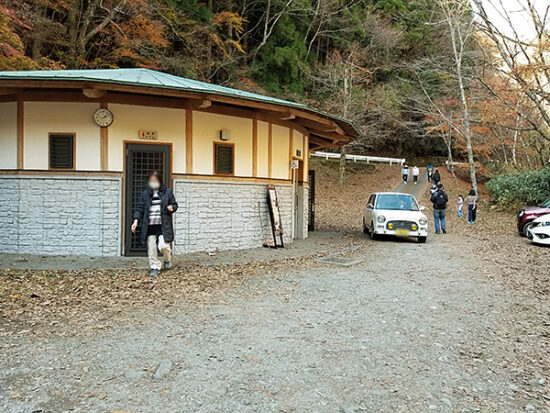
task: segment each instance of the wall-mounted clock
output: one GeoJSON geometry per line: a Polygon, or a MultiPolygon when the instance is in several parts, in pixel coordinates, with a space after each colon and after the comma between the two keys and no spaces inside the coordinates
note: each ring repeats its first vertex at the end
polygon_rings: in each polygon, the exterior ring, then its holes
{"type": "Polygon", "coordinates": [[[114,118],[113,113],[108,109],[104,108],[100,108],[95,111],[93,118],[96,124],[101,127],[106,127],[110,126],[113,122],[114,118]]]}

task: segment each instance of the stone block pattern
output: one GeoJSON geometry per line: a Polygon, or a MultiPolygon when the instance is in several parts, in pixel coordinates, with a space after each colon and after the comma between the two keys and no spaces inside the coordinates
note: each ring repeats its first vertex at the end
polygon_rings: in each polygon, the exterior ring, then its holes
{"type": "MultiPolygon", "coordinates": [[[[271,227],[267,202],[267,184],[231,182],[187,180],[174,180],[174,192],[180,208],[175,215],[175,254],[205,251],[237,250],[262,246],[266,240],[272,240],[271,227]]],[[[292,243],[292,185],[276,185],[284,233],[284,243],[292,243]]]]}
{"type": "Polygon", "coordinates": [[[122,208],[120,204],[121,182],[120,178],[100,177],[40,177],[0,176],[0,251],[7,253],[21,253],[55,255],[73,255],[116,256],[120,253],[121,219],[122,208]]]}
{"type": "Polygon", "coordinates": [[[302,213],[304,218],[302,222],[303,224],[303,238],[307,238],[308,236],[309,213],[309,188],[308,186],[304,186],[304,190],[303,197],[304,195],[304,200],[302,204],[302,209],[303,207],[302,213]]]}

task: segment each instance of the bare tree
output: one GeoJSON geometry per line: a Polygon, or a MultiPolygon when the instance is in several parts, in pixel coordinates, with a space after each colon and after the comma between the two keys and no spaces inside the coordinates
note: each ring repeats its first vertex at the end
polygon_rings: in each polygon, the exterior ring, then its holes
{"type": "Polygon", "coordinates": [[[436,71],[440,76],[453,78],[453,87],[459,100],[462,114],[460,123],[452,120],[441,105],[433,99],[419,73],[421,69],[418,65],[416,69],[417,79],[424,94],[429,103],[437,113],[441,119],[447,123],[449,128],[464,138],[466,148],[472,187],[477,192],[477,183],[474,156],[472,147],[471,114],[470,104],[467,95],[467,90],[470,85],[469,68],[467,64],[467,55],[472,49],[472,39],[476,30],[469,0],[437,0],[441,18],[432,23],[446,28],[447,36],[449,43],[451,60],[448,66],[443,62],[419,62],[424,69],[430,68],[436,71]]]}
{"type": "MultiPolygon", "coordinates": [[[[532,102],[533,110],[529,111],[522,110],[512,104],[508,105],[510,109],[515,109],[519,116],[533,127],[536,132],[546,140],[550,140],[550,50],[548,43],[550,36],[550,3],[539,2],[536,6],[533,0],[473,0],[479,20],[478,25],[493,47],[487,58],[492,68],[502,76],[511,79],[520,91],[532,102]],[[510,10],[516,10],[519,14],[512,16],[510,10]]],[[[498,97],[498,93],[491,89],[489,84],[484,85],[498,97]]]]}

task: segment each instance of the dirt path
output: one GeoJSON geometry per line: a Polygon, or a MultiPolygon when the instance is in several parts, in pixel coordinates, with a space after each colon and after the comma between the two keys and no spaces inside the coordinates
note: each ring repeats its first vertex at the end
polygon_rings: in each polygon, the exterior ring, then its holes
{"type": "MultiPolygon", "coordinates": [[[[484,262],[474,254],[479,245],[452,236],[429,239],[427,245],[389,240],[375,243],[357,235],[355,241],[370,248],[360,248],[352,258],[365,260],[349,268],[317,264],[311,266],[270,271],[199,304],[181,302],[150,312],[132,309],[100,325],[54,326],[54,334],[24,331],[0,339],[0,412],[107,412],[111,411],[140,412],[379,412],[467,411],[502,412],[549,409],[543,398],[533,398],[524,384],[517,382],[513,366],[518,354],[498,333],[502,316],[524,299],[486,275],[501,272],[498,262],[484,262]]],[[[546,372],[532,372],[533,387],[545,389],[539,382],[546,372]]]]}
{"type": "Polygon", "coordinates": [[[408,193],[414,195],[418,200],[422,194],[428,183],[426,171],[427,170],[423,167],[420,168],[420,173],[417,184],[413,183],[412,171],[407,183],[401,181],[395,190],[397,192],[404,193],[408,193]]]}

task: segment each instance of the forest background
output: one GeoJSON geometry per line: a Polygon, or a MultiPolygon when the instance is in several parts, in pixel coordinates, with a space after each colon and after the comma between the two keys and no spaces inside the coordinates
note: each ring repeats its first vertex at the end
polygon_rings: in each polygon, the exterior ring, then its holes
{"type": "Polygon", "coordinates": [[[63,69],[90,69],[128,67],[145,67],[191,78],[301,102],[352,119],[363,136],[342,150],[359,154],[403,156],[408,159],[469,161],[471,181],[498,171],[539,168],[547,165],[550,158],[550,44],[549,23],[550,5],[539,0],[348,0],[145,0],[0,0],[0,70],[63,69]]]}

